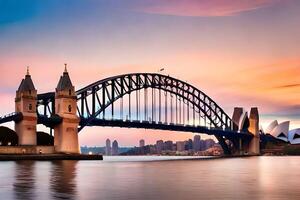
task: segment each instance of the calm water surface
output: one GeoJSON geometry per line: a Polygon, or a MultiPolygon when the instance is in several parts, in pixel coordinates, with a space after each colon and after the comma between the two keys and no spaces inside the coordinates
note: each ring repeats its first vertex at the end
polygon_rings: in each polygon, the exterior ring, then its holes
{"type": "Polygon", "coordinates": [[[85,200],[104,199],[138,200],[143,199],[181,199],[185,200],[192,199],[300,199],[300,157],[260,157],[225,159],[203,160],[167,160],[171,157],[105,157],[105,161],[38,161],[0,162],[0,199],[42,199],[81,199],[85,200]]]}

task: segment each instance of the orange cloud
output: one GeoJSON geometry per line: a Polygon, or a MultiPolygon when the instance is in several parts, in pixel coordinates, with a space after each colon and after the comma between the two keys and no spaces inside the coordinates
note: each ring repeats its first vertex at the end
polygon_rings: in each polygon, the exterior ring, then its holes
{"type": "Polygon", "coordinates": [[[300,87],[300,84],[290,84],[288,85],[282,85],[275,88],[291,88],[300,87]]]}
{"type": "Polygon", "coordinates": [[[153,14],[171,15],[182,16],[204,16],[208,17],[217,16],[230,16],[238,14],[242,12],[253,10],[272,5],[281,1],[282,0],[154,0],[145,4],[145,2],[141,3],[137,2],[137,4],[134,8],[134,10],[153,14]]]}

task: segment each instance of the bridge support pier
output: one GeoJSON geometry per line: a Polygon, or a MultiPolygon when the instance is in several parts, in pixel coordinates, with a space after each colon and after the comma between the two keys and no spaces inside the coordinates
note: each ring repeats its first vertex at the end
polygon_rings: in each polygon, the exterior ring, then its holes
{"type": "Polygon", "coordinates": [[[67,153],[80,153],[78,138],[78,128],[79,122],[78,118],[73,118],[66,116],[62,116],[60,115],[63,119],[62,123],[58,125],[54,128],[54,142],[55,150],[56,152],[67,153]]]}
{"type": "Polygon", "coordinates": [[[27,75],[26,73],[25,79],[23,79],[17,91],[16,90],[15,107],[15,111],[21,113],[22,113],[22,120],[15,123],[15,130],[18,136],[18,144],[21,145],[36,145],[37,143],[37,136],[36,132],[37,118],[36,110],[37,100],[37,91],[35,88],[28,70],[27,71],[27,75]]]}
{"type": "Polygon", "coordinates": [[[231,139],[235,145],[233,146],[236,146],[234,153],[234,154],[245,155],[243,154],[254,155],[259,155],[260,153],[260,145],[259,124],[259,116],[258,109],[256,108],[251,108],[250,115],[248,119],[247,111],[246,113],[243,108],[235,108],[234,111],[232,119],[233,121],[233,130],[236,131],[249,131],[253,136],[253,138],[249,141],[240,139],[237,141],[233,138],[231,139]]]}
{"type": "Polygon", "coordinates": [[[249,144],[248,151],[250,155],[259,155],[260,153],[260,143],[259,126],[259,118],[258,109],[256,108],[251,108],[249,122],[250,120],[249,132],[253,134],[253,137],[249,144]]]}
{"type": "Polygon", "coordinates": [[[76,113],[77,109],[77,101],[74,87],[71,82],[70,78],[66,69],[61,77],[57,86],[55,96],[55,113],[59,115],[62,119],[62,122],[54,127],[54,144],[56,152],[69,153],[76,153],[74,154],[80,153],[78,138],[78,131],[79,119],[76,113]]]}
{"type": "Polygon", "coordinates": [[[221,146],[224,152],[224,155],[231,155],[232,152],[231,151],[229,147],[228,146],[228,145],[223,137],[215,135],[215,136],[219,142],[219,143],[221,146]]]}
{"type": "Polygon", "coordinates": [[[242,155],[249,154],[249,141],[245,140],[246,139],[239,138],[238,141],[239,145],[238,143],[238,147],[235,153],[237,155],[242,155]]]}

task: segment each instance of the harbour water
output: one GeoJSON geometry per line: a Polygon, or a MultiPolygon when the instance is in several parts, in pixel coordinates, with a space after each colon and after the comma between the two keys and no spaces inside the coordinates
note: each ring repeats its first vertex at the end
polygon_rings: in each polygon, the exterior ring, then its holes
{"type": "Polygon", "coordinates": [[[104,161],[34,161],[0,162],[0,189],[1,199],[44,199],[72,199],[95,200],[102,199],[106,200],[113,199],[119,200],[166,199],[178,200],[199,199],[300,199],[300,192],[299,188],[300,182],[300,157],[257,157],[199,160],[175,160],[181,157],[144,157],[104,157],[104,161]]]}

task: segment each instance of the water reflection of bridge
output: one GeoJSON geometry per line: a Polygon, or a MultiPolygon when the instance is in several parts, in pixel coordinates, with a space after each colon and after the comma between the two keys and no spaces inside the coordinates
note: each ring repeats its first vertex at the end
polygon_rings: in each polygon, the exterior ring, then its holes
{"type": "Polygon", "coordinates": [[[50,166],[48,162],[24,161],[16,161],[15,164],[15,173],[13,186],[13,190],[14,198],[22,200],[37,199],[73,199],[77,196],[76,173],[76,166],[79,161],[52,161],[50,166]],[[43,167],[50,167],[50,170],[46,172],[42,171],[43,167]],[[48,194],[49,188],[51,197],[44,196],[48,194]]]}

